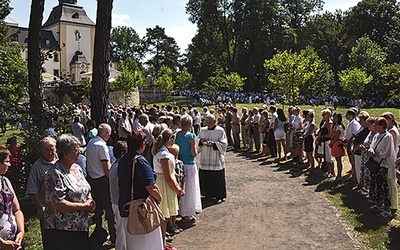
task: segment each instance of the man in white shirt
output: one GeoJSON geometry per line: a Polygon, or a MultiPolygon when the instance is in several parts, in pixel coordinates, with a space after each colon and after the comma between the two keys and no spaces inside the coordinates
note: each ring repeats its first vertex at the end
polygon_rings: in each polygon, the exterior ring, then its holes
{"type": "Polygon", "coordinates": [[[96,207],[93,219],[97,227],[102,227],[102,219],[103,209],[106,213],[105,216],[108,223],[108,228],[111,242],[115,244],[116,234],[114,215],[112,210],[109,186],[109,180],[108,178],[111,165],[110,164],[110,157],[108,148],[105,142],[111,137],[111,128],[108,124],[104,123],[99,125],[98,131],[98,135],[89,142],[86,149],[87,165],[87,179],[92,189],[92,197],[96,203],[96,207]]]}
{"type": "Polygon", "coordinates": [[[44,137],[40,142],[41,157],[35,161],[31,168],[29,175],[26,193],[34,203],[38,214],[40,219],[40,226],[42,232],[44,228],[44,219],[45,197],[45,190],[44,179],[48,170],[57,162],[58,158],[56,151],[56,140],[51,137],[44,137]]]}

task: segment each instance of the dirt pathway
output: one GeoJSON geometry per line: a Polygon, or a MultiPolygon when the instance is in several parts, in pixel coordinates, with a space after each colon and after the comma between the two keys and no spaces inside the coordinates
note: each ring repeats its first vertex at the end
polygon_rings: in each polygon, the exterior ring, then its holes
{"type": "Polygon", "coordinates": [[[356,242],[350,238],[345,229],[345,225],[338,219],[336,210],[325,197],[323,193],[315,192],[315,186],[307,186],[302,178],[291,178],[287,171],[281,171],[276,164],[249,158],[249,156],[230,152],[226,156],[227,162],[226,172],[228,196],[226,202],[218,205],[211,205],[204,201],[205,209],[198,217],[197,225],[187,229],[176,237],[173,244],[178,250],[191,249],[244,249],[248,250],[263,249],[360,249],[356,242]]]}

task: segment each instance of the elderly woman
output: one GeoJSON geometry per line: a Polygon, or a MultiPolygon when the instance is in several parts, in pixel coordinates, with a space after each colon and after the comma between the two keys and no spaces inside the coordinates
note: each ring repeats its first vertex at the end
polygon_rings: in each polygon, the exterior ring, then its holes
{"type": "Polygon", "coordinates": [[[10,158],[11,154],[5,147],[0,146],[0,204],[1,202],[0,211],[0,249],[22,249],[21,245],[24,235],[24,217],[22,212],[16,195],[9,180],[4,176],[3,176],[11,165],[10,162],[10,158]]]}
{"type": "Polygon", "coordinates": [[[44,221],[43,244],[44,249],[83,249],[88,249],[89,212],[95,211],[95,204],[90,195],[91,188],[83,174],[81,167],[76,164],[80,151],[80,140],[69,134],[64,134],[58,137],[56,145],[59,158],[58,162],[48,170],[45,179],[45,199],[46,205],[44,213],[44,221]]]}
{"type": "Polygon", "coordinates": [[[387,121],[382,117],[378,117],[375,122],[375,126],[377,133],[374,137],[370,147],[368,151],[371,158],[372,156],[375,161],[380,163],[378,173],[371,173],[370,199],[376,203],[376,205],[372,206],[371,209],[380,209],[384,208],[385,210],[378,215],[385,218],[388,218],[394,216],[390,210],[390,196],[389,191],[388,180],[391,176],[395,176],[396,169],[395,168],[395,152],[392,141],[393,141],[392,135],[387,131],[387,121]]]}
{"type": "Polygon", "coordinates": [[[160,190],[163,199],[160,204],[160,208],[164,215],[167,220],[163,222],[161,226],[163,239],[165,246],[165,239],[168,219],[174,216],[177,216],[179,207],[178,204],[177,195],[182,197],[185,193],[183,189],[178,185],[175,175],[175,159],[174,155],[170,153],[168,149],[175,143],[175,139],[176,135],[172,133],[172,130],[166,129],[160,134],[156,140],[153,145],[152,152],[154,156],[153,160],[154,170],[157,174],[157,184],[160,190]]]}
{"type": "Polygon", "coordinates": [[[368,151],[372,142],[373,139],[377,132],[376,131],[374,123],[375,123],[375,118],[370,117],[367,120],[368,127],[369,133],[364,142],[354,148],[354,150],[361,150],[361,165],[360,182],[361,188],[359,192],[361,193],[359,194],[365,195],[369,194],[369,190],[371,182],[371,174],[369,170],[365,165],[369,158],[369,154],[368,151]]]}
{"type": "Polygon", "coordinates": [[[124,228],[126,237],[127,250],[145,249],[146,250],[156,250],[163,249],[163,244],[161,231],[160,227],[147,234],[139,235],[130,235],[127,230],[126,224],[128,223],[129,212],[124,210],[124,205],[131,200],[132,176],[132,163],[136,157],[136,161],[134,175],[134,200],[145,198],[150,195],[159,202],[163,200],[159,189],[156,183],[157,176],[147,160],[141,155],[146,147],[145,140],[146,136],[144,132],[135,129],[127,138],[128,152],[120,159],[118,169],[118,185],[119,195],[118,206],[121,217],[121,223],[126,225],[122,228],[124,228]]]}
{"type": "Polygon", "coordinates": [[[195,158],[197,154],[195,135],[191,132],[192,124],[192,118],[188,115],[183,115],[181,119],[182,130],[178,132],[176,138],[175,142],[179,147],[180,149],[178,158],[184,163],[185,187],[185,196],[182,197],[180,201],[180,214],[185,220],[190,221],[195,220],[195,214],[202,211],[202,207],[200,195],[199,177],[195,158]]]}
{"type": "MultiPolygon", "coordinates": [[[[399,150],[400,136],[395,119],[393,113],[389,112],[385,112],[380,116],[386,119],[387,123],[387,131],[392,135],[393,141],[392,141],[394,148],[395,152],[394,154],[397,158],[399,150]]],[[[395,212],[398,208],[398,190],[396,182],[396,174],[392,172],[389,172],[388,178],[388,182],[391,200],[391,210],[395,212]]]]}

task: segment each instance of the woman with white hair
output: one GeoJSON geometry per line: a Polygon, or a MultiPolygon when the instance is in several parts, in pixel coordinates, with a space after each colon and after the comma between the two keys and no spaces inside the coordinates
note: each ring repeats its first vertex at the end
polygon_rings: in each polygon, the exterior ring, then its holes
{"type": "Polygon", "coordinates": [[[89,245],[88,233],[89,229],[89,212],[93,212],[95,208],[95,204],[90,193],[91,187],[84,177],[81,167],[76,164],[80,151],[80,140],[74,136],[68,134],[64,134],[57,138],[57,144],[56,144],[59,161],[53,166],[48,171],[45,178],[45,197],[46,205],[44,213],[44,219],[43,242],[44,249],[88,249],[89,245]]]}

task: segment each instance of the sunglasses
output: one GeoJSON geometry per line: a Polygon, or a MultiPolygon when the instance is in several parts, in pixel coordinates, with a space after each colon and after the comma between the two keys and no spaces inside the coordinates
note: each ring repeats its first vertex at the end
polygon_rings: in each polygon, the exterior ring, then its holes
{"type": "Polygon", "coordinates": [[[176,138],[176,134],[172,134],[169,139],[170,140],[175,140],[176,138]]]}

